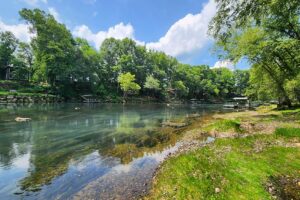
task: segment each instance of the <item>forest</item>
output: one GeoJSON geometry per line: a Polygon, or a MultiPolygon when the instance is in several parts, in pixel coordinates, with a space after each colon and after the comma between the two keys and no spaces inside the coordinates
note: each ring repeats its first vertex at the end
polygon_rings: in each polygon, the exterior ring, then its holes
{"type": "Polygon", "coordinates": [[[244,95],[249,81],[249,72],[245,70],[231,71],[225,68],[212,69],[207,65],[194,66],[180,63],[177,59],[160,52],[149,50],[144,46],[137,45],[133,40],[127,38],[122,40],[111,38],[105,40],[98,51],[83,38],[74,38],[65,25],[57,22],[53,16],[39,9],[22,9],[20,15],[31,27],[30,31],[35,35],[30,44],[19,42],[11,32],[0,32],[0,76],[2,80],[8,79],[15,80],[25,80],[30,82],[33,88],[24,90],[32,92],[46,92],[61,95],[68,99],[85,94],[92,94],[104,99],[113,100],[119,97],[149,97],[159,101],[196,99],[209,102],[220,101],[236,96],[244,95]]]}
{"type": "Polygon", "coordinates": [[[143,46],[138,45],[132,40],[127,38],[122,40],[111,38],[105,40],[98,51],[83,38],[74,38],[65,25],[57,22],[52,15],[38,9],[23,9],[19,12],[21,19],[30,25],[30,30],[35,36],[29,44],[18,41],[11,32],[0,32],[0,80],[27,80],[31,85],[30,92],[44,92],[62,96],[69,99],[85,94],[91,94],[110,101],[122,97],[144,97],[151,98],[161,101],[198,99],[207,102],[221,102],[236,96],[248,96],[253,100],[268,101],[275,100],[281,105],[291,106],[300,101],[300,77],[299,72],[300,29],[298,7],[299,1],[289,1],[289,3],[278,1],[272,5],[261,8],[254,3],[232,3],[229,10],[226,1],[219,1],[219,11],[211,22],[208,33],[216,39],[216,53],[221,50],[222,59],[226,59],[236,63],[242,59],[247,60],[251,66],[250,70],[236,70],[232,71],[226,68],[214,68],[204,65],[194,66],[180,63],[176,58],[169,56],[162,52],[150,50],[143,46]]]}

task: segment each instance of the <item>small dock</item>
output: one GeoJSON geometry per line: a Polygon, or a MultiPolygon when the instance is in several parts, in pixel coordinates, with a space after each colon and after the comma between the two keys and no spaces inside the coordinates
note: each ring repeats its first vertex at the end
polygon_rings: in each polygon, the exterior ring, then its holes
{"type": "Polygon", "coordinates": [[[101,103],[101,102],[96,96],[90,95],[81,95],[81,99],[82,98],[84,103],[101,103]]]}
{"type": "Polygon", "coordinates": [[[250,108],[250,100],[246,97],[237,97],[233,98],[230,102],[226,102],[223,106],[224,108],[231,109],[246,108],[250,108]]]}

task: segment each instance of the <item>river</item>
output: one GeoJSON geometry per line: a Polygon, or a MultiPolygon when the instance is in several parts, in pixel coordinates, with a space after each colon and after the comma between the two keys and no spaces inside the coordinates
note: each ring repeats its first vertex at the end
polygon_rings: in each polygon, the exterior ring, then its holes
{"type": "Polygon", "coordinates": [[[52,104],[50,105],[0,105],[0,196],[2,200],[27,199],[134,199],[146,193],[150,187],[153,174],[158,165],[170,152],[175,151],[180,144],[178,142],[183,128],[174,128],[161,126],[165,122],[188,123],[189,115],[202,117],[214,112],[218,112],[221,108],[217,106],[195,106],[187,105],[169,106],[162,104],[130,104],[126,105],[116,104],[52,104]],[[25,117],[32,119],[27,122],[16,122],[15,117],[25,117]]]}

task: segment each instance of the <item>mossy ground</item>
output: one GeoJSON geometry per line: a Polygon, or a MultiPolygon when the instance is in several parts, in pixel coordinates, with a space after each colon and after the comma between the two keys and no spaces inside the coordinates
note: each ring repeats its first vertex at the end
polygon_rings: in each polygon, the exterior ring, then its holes
{"type": "Polygon", "coordinates": [[[300,130],[298,124],[300,110],[288,111],[273,111],[268,106],[257,111],[224,114],[215,115],[213,121],[211,121],[197,131],[193,131],[193,134],[202,134],[206,132],[214,131],[229,132],[235,135],[235,138],[228,138],[218,139],[213,143],[205,147],[176,156],[169,159],[161,166],[153,184],[153,188],[150,193],[145,199],[271,199],[275,198],[284,200],[287,196],[291,199],[300,199],[300,164],[300,130]],[[246,135],[237,135],[232,132],[242,132],[246,135]],[[287,177],[283,182],[281,177],[287,177]],[[271,130],[273,134],[269,134],[271,130]]]}

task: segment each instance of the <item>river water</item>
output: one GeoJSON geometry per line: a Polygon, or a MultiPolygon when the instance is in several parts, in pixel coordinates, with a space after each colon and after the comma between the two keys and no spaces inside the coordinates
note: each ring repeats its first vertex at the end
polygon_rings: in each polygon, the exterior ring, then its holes
{"type": "Polygon", "coordinates": [[[159,104],[137,104],[133,105],[107,104],[54,104],[50,105],[0,105],[0,199],[88,199],[134,199],[146,193],[150,187],[153,174],[158,165],[170,153],[176,150],[180,144],[178,140],[182,131],[180,128],[163,127],[162,123],[170,121],[184,123],[188,123],[188,116],[195,115],[201,117],[220,110],[218,106],[192,106],[188,105],[170,106],[159,104]],[[27,122],[16,122],[15,117],[25,117],[32,119],[27,122]]]}

